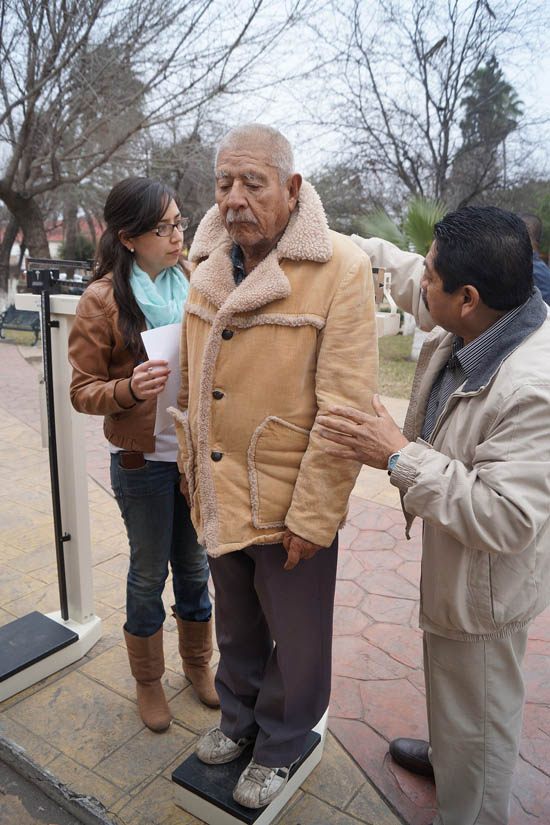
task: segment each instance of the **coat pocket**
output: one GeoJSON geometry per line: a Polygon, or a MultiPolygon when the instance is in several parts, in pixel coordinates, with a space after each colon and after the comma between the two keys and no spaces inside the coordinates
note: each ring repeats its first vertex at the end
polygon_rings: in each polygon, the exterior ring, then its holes
{"type": "Polygon", "coordinates": [[[191,506],[193,506],[195,487],[194,456],[194,451],[187,414],[185,414],[180,410],[170,406],[167,411],[173,416],[178,443],[179,456],[178,457],[180,469],[182,468],[188,484],[190,501],[191,506]]]}
{"type": "Polygon", "coordinates": [[[492,609],[495,625],[499,628],[507,624],[521,623],[531,616],[537,600],[538,593],[534,573],[535,568],[536,548],[532,546],[522,553],[518,554],[505,553],[490,555],[489,563],[491,582],[491,593],[492,609]]]}
{"type": "Polygon", "coordinates": [[[294,488],[303,456],[308,446],[310,431],[273,416],[268,416],[256,429],[251,440],[248,452],[248,466],[253,526],[257,528],[268,528],[283,527],[287,512],[291,504],[294,488]]]}

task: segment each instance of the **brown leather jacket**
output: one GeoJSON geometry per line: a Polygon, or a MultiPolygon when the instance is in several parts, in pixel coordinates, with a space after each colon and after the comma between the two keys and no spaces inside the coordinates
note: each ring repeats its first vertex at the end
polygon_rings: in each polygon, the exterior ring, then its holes
{"type": "Polygon", "coordinates": [[[74,323],[69,338],[69,360],[73,369],[70,391],[71,402],[77,411],[97,415],[104,415],[104,434],[109,441],[124,450],[154,452],[155,440],[153,435],[156,412],[156,397],[137,403],[131,396],[129,385],[135,362],[133,357],[124,345],[118,326],[118,307],[114,297],[112,276],[108,275],[90,284],[80,299],[74,323]]]}

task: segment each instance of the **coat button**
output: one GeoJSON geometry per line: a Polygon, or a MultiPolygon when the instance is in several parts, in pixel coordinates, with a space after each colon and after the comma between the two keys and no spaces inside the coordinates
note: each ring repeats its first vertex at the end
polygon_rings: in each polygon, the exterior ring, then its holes
{"type": "Polygon", "coordinates": [[[224,397],[224,393],[222,391],[218,390],[214,390],[212,394],[214,398],[214,399],[219,400],[223,398],[224,397]]]}
{"type": "Polygon", "coordinates": [[[224,329],[222,333],[222,338],[225,340],[229,340],[233,337],[234,333],[233,331],[228,329],[224,329]]]}
{"type": "Polygon", "coordinates": [[[221,460],[223,456],[223,453],[216,451],[215,451],[211,453],[211,459],[216,462],[221,460]]]}

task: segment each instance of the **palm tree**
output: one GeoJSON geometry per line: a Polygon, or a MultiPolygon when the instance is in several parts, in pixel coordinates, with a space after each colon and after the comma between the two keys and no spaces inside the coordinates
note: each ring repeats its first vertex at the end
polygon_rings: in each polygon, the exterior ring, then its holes
{"type": "Polygon", "coordinates": [[[444,217],[448,209],[441,201],[428,199],[417,195],[408,202],[400,225],[395,221],[382,209],[373,212],[360,220],[361,232],[368,237],[380,237],[393,243],[400,248],[423,255],[427,254],[432,242],[435,223],[444,217]]]}

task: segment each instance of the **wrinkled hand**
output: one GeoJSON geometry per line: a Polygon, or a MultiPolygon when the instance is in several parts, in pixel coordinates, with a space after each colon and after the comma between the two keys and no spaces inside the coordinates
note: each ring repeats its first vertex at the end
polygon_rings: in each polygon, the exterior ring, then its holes
{"type": "Polygon", "coordinates": [[[167,379],[171,371],[168,366],[168,362],[164,360],[148,360],[134,367],[131,380],[131,385],[134,395],[141,400],[156,396],[164,390],[167,379]]]}
{"type": "Polygon", "coordinates": [[[329,415],[319,415],[317,421],[320,426],[319,434],[326,439],[342,446],[328,446],[324,449],[328,454],[347,459],[353,459],[380,469],[386,469],[389,457],[409,443],[387,410],[380,401],[379,396],[375,395],[372,402],[375,415],[369,415],[359,410],[350,407],[334,406],[329,407],[329,415]]]}
{"type": "Polygon", "coordinates": [[[306,540],[295,534],[287,528],[283,537],[282,543],[287,553],[287,560],[284,565],[284,570],[291,570],[296,567],[301,559],[311,559],[322,547],[306,540]]]}
{"type": "Polygon", "coordinates": [[[189,487],[185,474],[181,473],[179,483],[179,488],[181,493],[186,500],[187,504],[189,508],[191,507],[189,487]]]}

